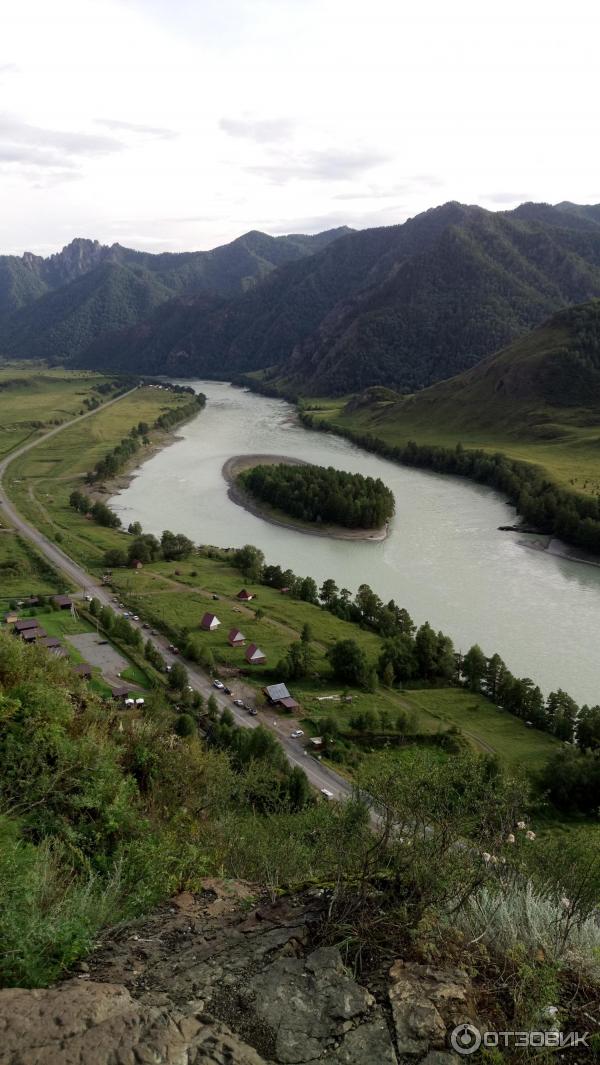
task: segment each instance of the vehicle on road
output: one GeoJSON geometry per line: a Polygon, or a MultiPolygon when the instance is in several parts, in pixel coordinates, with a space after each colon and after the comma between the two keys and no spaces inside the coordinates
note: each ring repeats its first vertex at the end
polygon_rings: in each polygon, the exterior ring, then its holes
{"type": "Polygon", "coordinates": [[[320,791],[323,796],[329,801],[335,798],[333,794],[329,789],[325,788],[321,788],[320,791]]]}
{"type": "Polygon", "coordinates": [[[299,729],[295,730],[290,733],[291,738],[299,738],[303,736],[304,736],[304,734],[303,730],[299,729]]]}
{"type": "Polygon", "coordinates": [[[213,681],[213,687],[219,690],[223,690],[224,689],[224,685],[220,680],[216,679],[214,680],[213,681]]]}
{"type": "Polygon", "coordinates": [[[242,699],[238,698],[234,699],[234,705],[240,707],[240,708],[244,708],[244,703],[242,699]]]}
{"type": "Polygon", "coordinates": [[[256,716],[257,712],[256,708],[252,707],[247,707],[248,713],[252,716],[256,716]]]}

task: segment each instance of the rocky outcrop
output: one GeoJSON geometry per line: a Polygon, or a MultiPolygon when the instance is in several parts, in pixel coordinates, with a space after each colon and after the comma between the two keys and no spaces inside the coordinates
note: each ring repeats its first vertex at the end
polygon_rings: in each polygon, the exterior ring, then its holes
{"type": "MultiPolygon", "coordinates": [[[[445,1047],[448,1033],[455,1027],[463,1023],[477,1024],[468,978],[463,971],[456,969],[442,971],[431,966],[397,960],[390,970],[391,987],[389,993],[398,1052],[403,1056],[409,1056],[417,1060],[425,1053],[431,1050],[426,1059],[428,1065],[433,1065],[436,1060],[435,1051],[445,1047]]],[[[439,1062],[452,1059],[443,1054],[439,1062]]]]}
{"type": "Polygon", "coordinates": [[[447,1065],[455,1058],[445,1050],[446,1023],[472,1018],[466,978],[457,972],[442,974],[428,967],[399,962],[392,968],[389,1001],[379,989],[378,1000],[348,972],[336,947],[315,947],[315,925],[321,915],[319,892],[259,904],[253,885],[209,880],[200,895],[183,894],[149,918],[115,929],[72,978],[49,990],[8,989],[0,992],[0,1065],[216,1065],[397,1065],[401,1062],[447,1065]]]}

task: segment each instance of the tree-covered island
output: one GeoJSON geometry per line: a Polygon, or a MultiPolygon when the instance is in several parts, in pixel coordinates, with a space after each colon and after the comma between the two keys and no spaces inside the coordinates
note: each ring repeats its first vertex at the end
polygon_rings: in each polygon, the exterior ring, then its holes
{"type": "Polygon", "coordinates": [[[394,495],[381,480],[328,467],[306,464],[277,463],[257,465],[238,473],[237,480],[239,486],[259,502],[275,508],[302,522],[340,526],[350,529],[381,529],[394,513],[394,495]]]}

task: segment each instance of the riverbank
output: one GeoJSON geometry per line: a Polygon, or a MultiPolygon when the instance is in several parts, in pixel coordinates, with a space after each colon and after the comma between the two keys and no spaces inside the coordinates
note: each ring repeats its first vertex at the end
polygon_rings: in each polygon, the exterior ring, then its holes
{"type": "Polygon", "coordinates": [[[228,497],[237,505],[242,507],[250,513],[274,525],[294,530],[309,535],[339,540],[381,542],[387,538],[389,530],[389,522],[382,528],[373,530],[365,529],[350,529],[334,525],[313,525],[288,516],[283,512],[258,501],[242,488],[237,479],[243,471],[258,465],[273,465],[284,463],[291,465],[310,465],[306,461],[291,457],[278,455],[251,454],[232,457],[225,462],[222,468],[222,475],[228,486],[228,497]]]}

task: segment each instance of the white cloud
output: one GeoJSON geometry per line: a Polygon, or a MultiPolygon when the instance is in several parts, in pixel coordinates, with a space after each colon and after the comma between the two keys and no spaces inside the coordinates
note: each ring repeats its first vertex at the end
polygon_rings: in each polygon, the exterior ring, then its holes
{"type": "Polygon", "coordinates": [[[0,124],[0,228],[4,250],[61,246],[77,231],[109,241],[139,237],[173,249],[216,246],[268,219],[290,232],[323,218],[355,225],[392,223],[449,198],[501,208],[520,199],[594,201],[600,150],[590,132],[598,125],[597,56],[600,9],[592,0],[546,0],[544,9],[515,0],[483,5],[480,0],[422,0],[418,6],[387,0],[245,0],[35,0],[20,0],[3,10],[0,59],[5,115],[0,124]]]}
{"type": "Polygon", "coordinates": [[[157,127],[116,119],[97,118],[93,121],[97,124],[116,131],[145,135],[162,139],[171,139],[177,135],[175,130],[162,127],[157,127]]]}
{"type": "Polygon", "coordinates": [[[241,118],[230,118],[222,117],[218,126],[226,133],[233,137],[244,138],[261,143],[268,143],[287,139],[294,130],[294,123],[291,119],[283,118],[263,119],[241,118]]]}

